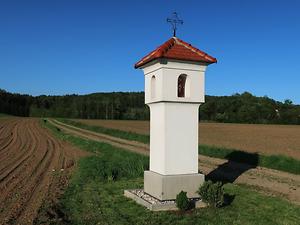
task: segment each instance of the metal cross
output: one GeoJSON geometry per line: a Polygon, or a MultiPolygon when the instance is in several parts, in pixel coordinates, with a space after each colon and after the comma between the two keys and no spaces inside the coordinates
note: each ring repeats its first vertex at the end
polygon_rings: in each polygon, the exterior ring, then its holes
{"type": "Polygon", "coordinates": [[[183,24],[183,20],[180,20],[178,16],[177,12],[173,12],[172,16],[171,18],[167,18],[167,22],[170,23],[171,23],[173,31],[173,36],[176,37],[177,24],[181,25],[183,24]]]}

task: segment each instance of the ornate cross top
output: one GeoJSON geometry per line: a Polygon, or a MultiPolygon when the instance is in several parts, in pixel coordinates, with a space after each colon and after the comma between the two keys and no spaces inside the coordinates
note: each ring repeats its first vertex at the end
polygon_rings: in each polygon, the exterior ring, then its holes
{"type": "Polygon", "coordinates": [[[176,37],[177,24],[181,25],[183,24],[183,20],[180,20],[178,16],[177,12],[173,12],[172,16],[171,18],[167,18],[167,22],[170,23],[171,23],[173,31],[173,36],[176,37]]]}

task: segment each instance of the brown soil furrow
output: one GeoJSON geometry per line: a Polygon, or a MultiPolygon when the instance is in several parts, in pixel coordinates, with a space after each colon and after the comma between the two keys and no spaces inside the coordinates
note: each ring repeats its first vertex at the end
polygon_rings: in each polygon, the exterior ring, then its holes
{"type": "MultiPolygon", "coordinates": [[[[32,154],[34,150],[34,147],[38,141],[35,137],[33,133],[32,129],[28,129],[28,133],[25,135],[24,133],[24,138],[25,136],[27,141],[28,140],[22,150],[23,152],[27,153],[27,156],[31,156],[31,153],[33,157],[26,157],[27,160],[21,162],[21,164],[12,165],[7,171],[11,170],[9,174],[9,175],[12,174],[12,176],[8,177],[2,182],[0,183],[0,187],[3,186],[8,186],[5,184],[9,183],[9,188],[13,189],[19,183],[28,175],[28,170],[27,168],[34,164],[36,159],[33,154],[32,154]],[[29,146],[32,145],[33,143],[33,146],[29,146]],[[28,150],[31,149],[32,151],[28,150]]],[[[19,149],[17,148],[10,148],[11,152],[14,153],[15,151],[19,151],[19,149]]],[[[10,193],[9,191],[6,193],[10,193]]],[[[1,196],[4,197],[4,195],[1,196]]]]}
{"type": "MultiPolygon", "coordinates": [[[[16,155],[15,151],[11,151],[11,148],[17,148],[22,149],[23,144],[24,146],[25,141],[24,141],[26,138],[20,135],[21,131],[21,129],[19,129],[19,126],[22,125],[18,123],[13,129],[11,132],[12,134],[13,141],[0,152],[0,157],[1,159],[5,157],[9,158],[7,159],[9,160],[15,157],[15,153],[16,155]],[[10,157],[11,153],[12,155],[13,153],[14,157],[10,157]]],[[[12,127],[8,126],[8,129],[12,127]]],[[[17,154],[19,152],[18,150],[17,154]]],[[[28,137],[27,133],[26,134],[28,137]]],[[[7,162],[6,160],[5,162],[7,162]]]]}
{"type": "MultiPolygon", "coordinates": [[[[28,161],[32,156],[33,151],[34,153],[34,148],[38,140],[32,135],[32,137],[31,138],[27,137],[27,141],[28,140],[23,147],[22,153],[15,159],[13,160],[2,169],[1,171],[6,171],[6,175],[5,173],[0,173],[4,175],[2,176],[0,176],[0,182],[4,180],[6,178],[16,170],[19,169],[19,171],[22,171],[23,170],[22,166],[28,166],[33,160],[32,158],[29,163],[28,161]],[[29,146],[30,144],[34,146],[29,146]],[[31,151],[29,150],[30,148],[31,150],[31,151]]],[[[16,150],[19,151],[21,150],[17,147],[16,150]]],[[[31,130],[29,130],[29,132],[30,134],[31,130]]]]}
{"type": "MultiPolygon", "coordinates": [[[[18,180],[17,187],[12,187],[14,186],[10,185],[11,188],[14,188],[15,192],[17,192],[20,197],[21,198],[16,199],[16,198],[12,200],[20,203],[19,205],[20,207],[16,207],[14,206],[16,205],[12,201],[11,207],[14,207],[16,208],[10,209],[9,211],[11,216],[7,215],[7,219],[12,218],[14,218],[16,213],[15,214],[16,209],[20,208],[21,207],[24,203],[22,203],[22,199],[24,199],[24,196],[28,196],[28,193],[21,193],[22,189],[22,188],[31,186],[30,185],[30,183],[28,184],[28,177],[23,175],[29,174],[28,173],[29,171],[25,169],[27,168],[24,169],[25,173],[22,173],[22,179],[19,178],[18,180]],[[27,179],[25,179],[26,177],[27,179]]],[[[33,139],[35,139],[33,134],[32,133],[31,138],[33,138],[28,140],[29,143],[36,143],[36,141],[32,141],[32,140],[33,139]]],[[[32,159],[35,160],[37,156],[33,155],[32,159]]],[[[35,150],[35,147],[31,146],[31,149],[35,150]]],[[[6,198],[6,202],[9,203],[9,202],[6,198]]],[[[30,163],[26,165],[31,165],[31,163],[30,163]]],[[[32,129],[29,130],[32,131],[32,129]]],[[[29,194],[31,193],[30,191],[29,194]]],[[[34,171],[33,169],[32,171],[34,171]]],[[[38,160],[37,161],[38,163],[38,160]]],[[[30,179],[30,176],[29,177],[30,179]]]]}
{"type": "Polygon", "coordinates": [[[8,148],[9,145],[13,145],[14,143],[12,142],[17,140],[16,139],[14,135],[14,133],[16,129],[17,123],[13,124],[11,125],[13,126],[8,126],[11,124],[7,124],[9,125],[5,127],[7,128],[3,130],[6,131],[2,133],[1,132],[0,137],[4,137],[1,141],[0,142],[0,153],[2,154],[6,148],[8,148]],[[5,137],[3,136],[7,136],[5,137]]]}
{"type": "MultiPolygon", "coordinates": [[[[2,125],[2,129],[0,131],[0,137],[4,137],[6,135],[10,133],[10,130],[12,130],[16,127],[17,123],[17,121],[15,120],[7,120],[3,122],[2,125]],[[8,130],[7,127],[11,127],[12,128],[8,130]]],[[[1,138],[0,139],[1,141],[1,138]]]]}
{"type": "Polygon", "coordinates": [[[9,123],[10,127],[8,130],[7,126],[8,128],[7,124],[6,126],[7,122],[4,126],[3,124],[1,131],[0,129],[0,152],[2,149],[2,143],[3,143],[12,137],[12,132],[17,124],[16,122],[14,123],[9,123]],[[6,129],[3,128],[5,127],[6,129]]]}
{"type": "Polygon", "coordinates": [[[16,160],[16,157],[18,157],[16,150],[17,149],[22,149],[23,143],[24,142],[23,138],[19,138],[17,132],[19,131],[15,132],[13,136],[13,140],[10,145],[6,146],[6,147],[0,154],[0,158],[3,159],[3,163],[0,166],[0,174],[2,174],[4,169],[6,169],[7,165],[9,165],[11,162],[12,161],[16,160]]]}
{"type": "MultiPolygon", "coordinates": [[[[36,133],[32,133],[31,138],[30,140],[29,138],[29,143],[31,143],[34,145],[30,147],[34,153],[29,153],[30,157],[31,156],[30,160],[26,163],[24,170],[26,173],[23,172],[21,175],[22,175],[22,177],[18,176],[19,180],[18,178],[19,183],[25,182],[24,183],[26,184],[31,177],[33,177],[34,173],[36,173],[38,168],[40,165],[45,159],[48,153],[48,152],[44,150],[46,148],[42,148],[41,149],[39,145],[40,144],[40,140],[36,137],[36,133]],[[40,148],[39,153],[39,154],[36,153],[36,149],[40,148]]],[[[31,129],[32,132],[34,132],[34,129],[31,129]]],[[[47,140],[46,140],[47,142],[49,141],[47,140]]]]}
{"type": "Polygon", "coordinates": [[[8,135],[7,137],[3,138],[0,144],[1,148],[0,146],[0,153],[3,149],[7,148],[11,143],[12,145],[12,141],[15,139],[13,139],[13,135],[8,135]]]}
{"type": "MultiPolygon", "coordinates": [[[[43,155],[42,159],[39,162],[35,167],[33,171],[28,179],[27,187],[26,187],[22,196],[27,196],[26,197],[22,199],[21,205],[26,205],[26,209],[25,207],[21,207],[17,210],[15,211],[15,215],[13,215],[13,218],[20,218],[17,220],[23,221],[26,216],[28,210],[32,211],[31,210],[32,206],[30,205],[38,203],[35,201],[39,201],[43,198],[38,198],[38,194],[42,194],[40,191],[42,187],[47,186],[48,186],[48,182],[44,182],[47,177],[46,175],[49,171],[50,164],[51,164],[55,154],[54,142],[47,140],[48,143],[52,143],[47,146],[47,149],[43,155]],[[25,195],[25,193],[29,194],[25,195]]],[[[29,221],[32,222],[34,221],[29,221]]]]}
{"type": "MultiPolygon", "coordinates": [[[[259,167],[254,168],[246,164],[236,163],[231,161],[203,156],[199,156],[199,169],[210,178],[219,179],[231,182],[249,185],[265,193],[283,197],[295,203],[300,205],[300,175],[290,174],[285,172],[259,167]]],[[[149,155],[149,146],[146,148],[142,148],[133,142],[126,140],[122,140],[123,143],[131,143],[126,145],[120,146],[121,140],[114,142],[111,138],[110,140],[104,139],[96,133],[91,131],[87,132],[82,132],[78,129],[73,129],[70,125],[66,126],[62,123],[55,123],[51,120],[50,120],[54,125],[67,132],[80,137],[101,141],[107,142],[115,146],[124,148],[139,153],[149,155]],[[93,133],[93,135],[89,135],[89,133],[93,133]],[[131,148],[127,148],[128,145],[131,148]]]]}
{"type": "MultiPolygon", "coordinates": [[[[38,119],[28,119],[16,118],[16,129],[13,135],[16,140],[14,144],[7,147],[8,151],[8,155],[1,155],[0,160],[6,157],[7,162],[2,168],[0,175],[2,178],[0,181],[0,189],[3,190],[0,194],[0,225],[17,224],[32,224],[43,201],[53,201],[49,199],[55,197],[52,192],[57,193],[56,188],[60,190],[61,183],[57,182],[57,178],[53,175],[52,168],[59,172],[59,179],[64,176],[67,180],[68,170],[60,171],[63,167],[65,162],[69,160],[74,161],[79,157],[87,154],[77,150],[69,145],[54,139],[46,129],[40,127],[38,119]],[[66,154],[71,151],[73,154],[66,154]]],[[[11,121],[1,124],[5,130],[12,129],[11,121]]]]}
{"type": "Polygon", "coordinates": [[[39,205],[42,203],[43,196],[45,195],[44,189],[48,189],[50,184],[51,177],[50,175],[49,177],[50,173],[58,174],[56,173],[60,173],[64,172],[60,170],[63,166],[62,161],[65,161],[62,151],[59,151],[59,147],[62,146],[60,143],[51,137],[47,135],[45,135],[48,136],[47,143],[48,141],[47,152],[51,152],[51,157],[47,160],[45,160],[45,162],[43,166],[42,165],[43,170],[35,169],[41,173],[35,175],[35,177],[37,182],[34,183],[39,184],[34,187],[32,194],[25,204],[27,207],[22,210],[18,215],[18,221],[23,221],[30,215],[34,213],[34,209],[39,205]]]}
{"type": "MultiPolygon", "coordinates": [[[[34,172],[34,168],[35,162],[39,162],[39,160],[36,156],[36,154],[33,154],[36,149],[38,141],[35,136],[31,125],[27,123],[23,124],[28,130],[29,135],[26,140],[28,144],[33,144],[33,146],[27,145],[27,148],[23,150],[29,155],[26,157],[25,161],[22,161],[22,164],[17,163],[16,165],[12,165],[12,172],[8,175],[11,175],[9,181],[1,182],[1,186],[3,185],[8,186],[5,193],[1,195],[2,201],[6,203],[5,207],[6,207],[5,211],[8,219],[10,215],[15,215],[13,214],[18,207],[15,206],[15,202],[22,203],[22,199],[30,194],[30,192],[25,194],[21,192],[26,188],[23,188],[31,186],[29,181],[30,176],[29,174],[34,172]],[[15,192],[18,195],[14,195],[15,192]]],[[[20,207],[23,204],[19,204],[20,207]]]]}
{"type": "MultiPolygon", "coordinates": [[[[8,160],[8,162],[6,166],[0,170],[0,174],[1,174],[0,178],[0,182],[2,181],[15,171],[16,169],[20,168],[20,172],[22,170],[21,166],[26,166],[30,165],[30,162],[26,162],[31,158],[33,151],[34,153],[34,148],[38,141],[33,133],[32,134],[33,130],[31,127],[27,127],[29,132],[28,133],[28,137],[26,134],[25,138],[27,138],[24,140],[25,144],[23,147],[15,146],[17,148],[14,148],[15,152],[17,152],[18,156],[13,158],[10,160],[8,160]],[[6,174],[5,172],[1,171],[6,171],[6,174]],[[32,146],[29,145],[34,145],[32,146]]],[[[31,161],[33,160],[32,158],[31,161]]]]}
{"type": "Polygon", "coordinates": [[[60,144],[55,140],[49,136],[47,142],[48,140],[49,145],[47,147],[47,152],[51,152],[51,157],[44,161],[44,165],[41,168],[43,169],[37,169],[39,172],[39,174],[36,174],[35,179],[36,177],[36,181],[35,183],[37,184],[34,189],[32,194],[26,203],[27,208],[24,208],[18,216],[18,221],[24,221],[24,219],[28,217],[28,215],[34,213],[33,208],[34,210],[38,204],[39,206],[42,202],[43,196],[46,194],[42,191],[45,189],[48,189],[50,184],[50,180],[51,178],[50,173],[59,173],[63,172],[60,169],[62,168],[61,159],[61,151],[57,148],[60,144]]]}

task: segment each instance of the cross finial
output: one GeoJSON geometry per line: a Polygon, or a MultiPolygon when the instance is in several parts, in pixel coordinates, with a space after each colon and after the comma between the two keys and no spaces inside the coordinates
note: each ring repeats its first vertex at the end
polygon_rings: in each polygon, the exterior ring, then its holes
{"type": "Polygon", "coordinates": [[[183,20],[180,20],[178,16],[177,12],[173,12],[172,15],[172,17],[171,18],[167,18],[167,22],[170,23],[171,23],[173,31],[173,36],[176,37],[177,24],[181,25],[183,24],[183,20]]]}

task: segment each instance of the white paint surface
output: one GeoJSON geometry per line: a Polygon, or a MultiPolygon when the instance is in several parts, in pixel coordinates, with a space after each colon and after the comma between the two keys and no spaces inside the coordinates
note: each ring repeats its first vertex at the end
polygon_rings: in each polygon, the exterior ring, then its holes
{"type": "Polygon", "coordinates": [[[204,102],[204,77],[206,66],[189,62],[169,61],[164,65],[157,61],[143,67],[145,78],[145,103],[149,105],[150,109],[150,171],[165,175],[198,174],[198,111],[200,104],[204,102]],[[187,81],[186,88],[189,94],[185,97],[177,97],[177,87],[178,77],[182,74],[187,75],[187,81]],[[153,76],[155,76],[155,85],[153,82],[153,76]]]}
{"type": "Polygon", "coordinates": [[[158,62],[154,64],[147,67],[143,68],[145,76],[145,103],[147,104],[155,102],[164,101],[186,102],[203,103],[204,101],[204,82],[205,84],[204,77],[206,66],[204,65],[195,64],[184,62],[169,62],[166,64],[161,64],[158,62]],[[177,97],[177,85],[178,77],[182,74],[188,75],[187,76],[188,83],[186,87],[189,89],[189,95],[184,98],[177,97]],[[155,90],[150,90],[152,89],[151,80],[154,75],[155,77],[155,90]],[[156,92],[155,93],[155,97],[152,99],[152,91],[156,92]]]}
{"type": "Polygon", "coordinates": [[[200,104],[180,103],[161,102],[150,104],[150,161],[150,170],[158,173],[164,175],[193,174],[198,173],[198,109],[200,104]]]}

